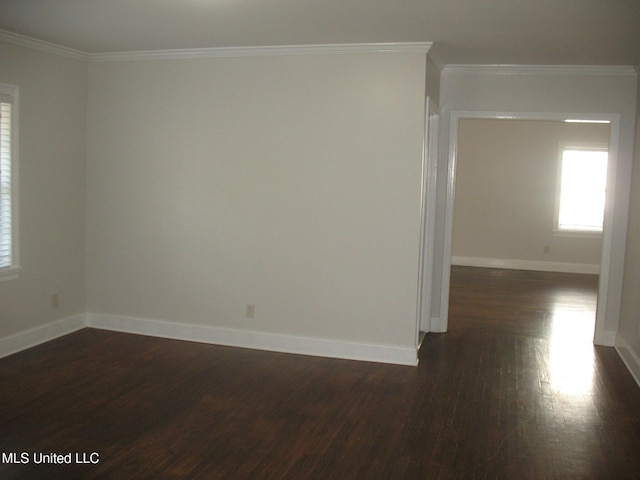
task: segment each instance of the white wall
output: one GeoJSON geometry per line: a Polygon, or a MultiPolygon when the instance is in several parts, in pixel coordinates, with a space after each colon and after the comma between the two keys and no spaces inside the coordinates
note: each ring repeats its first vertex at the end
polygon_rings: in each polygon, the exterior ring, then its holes
{"type": "Polygon", "coordinates": [[[636,129],[634,162],[633,166],[631,202],[629,214],[629,227],[627,239],[627,244],[620,325],[616,345],[622,357],[628,365],[636,380],[640,385],[640,250],[640,85],[637,96],[636,129]]]}
{"type": "MultiPolygon", "coordinates": [[[[618,327],[626,235],[631,166],[634,136],[636,76],[631,69],[621,69],[566,67],[529,67],[517,68],[485,67],[464,67],[448,66],[443,72],[441,86],[441,143],[438,179],[438,204],[436,260],[442,260],[445,247],[445,205],[447,186],[447,167],[449,159],[449,125],[451,111],[570,114],[580,116],[592,114],[620,115],[620,128],[618,139],[612,138],[612,142],[618,141],[617,173],[610,176],[609,190],[613,196],[607,207],[613,209],[610,216],[613,223],[611,271],[606,281],[608,288],[608,303],[604,305],[606,322],[600,335],[606,337],[607,343],[614,337],[618,327]]],[[[434,282],[434,297],[441,296],[443,279],[448,282],[443,272],[442,276],[434,282]]],[[[444,322],[442,303],[438,306],[436,301],[433,316],[444,322]]],[[[440,272],[442,264],[434,266],[440,272]]]]}
{"type": "Polygon", "coordinates": [[[87,188],[87,294],[88,312],[257,332],[389,346],[415,347],[420,214],[421,156],[424,118],[425,54],[330,54],[314,55],[104,62],[89,65],[87,188]],[[255,304],[255,319],[245,319],[245,304],[255,304]]]}
{"type": "Polygon", "coordinates": [[[493,264],[556,271],[597,272],[601,258],[602,242],[601,237],[585,237],[554,233],[555,212],[559,169],[559,150],[561,143],[609,145],[609,124],[566,123],[559,121],[477,119],[463,119],[459,122],[452,254],[454,263],[488,266],[493,264]]]}
{"type": "Polygon", "coordinates": [[[19,225],[21,274],[18,280],[0,283],[0,339],[82,313],[85,309],[84,266],[85,127],[86,121],[87,66],[85,62],[0,42],[0,82],[19,86],[19,225]],[[50,304],[50,294],[59,292],[59,308],[54,310],[50,304]]]}

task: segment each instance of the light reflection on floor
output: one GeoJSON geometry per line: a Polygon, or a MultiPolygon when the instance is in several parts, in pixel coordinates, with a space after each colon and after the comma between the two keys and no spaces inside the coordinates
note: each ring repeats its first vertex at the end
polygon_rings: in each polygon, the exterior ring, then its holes
{"type": "Polygon", "coordinates": [[[548,372],[552,390],[558,394],[575,396],[590,395],[593,386],[594,356],[593,337],[594,333],[596,301],[592,303],[586,302],[582,295],[578,302],[570,292],[559,292],[551,305],[550,319],[551,325],[549,343],[548,372]]]}

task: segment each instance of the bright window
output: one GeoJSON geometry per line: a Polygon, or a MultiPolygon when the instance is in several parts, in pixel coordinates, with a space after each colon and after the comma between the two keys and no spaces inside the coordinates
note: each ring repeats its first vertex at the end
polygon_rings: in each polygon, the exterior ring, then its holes
{"type": "Polygon", "coordinates": [[[560,168],[558,197],[556,209],[556,230],[560,232],[593,233],[602,233],[603,227],[608,157],[608,151],[606,146],[592,147],[564,145],[560,150],[560,168]]]}
{"type": "Polygon", "coordinates": [[[0,84],[0,281],[15,279],[18,275],[17,216],[17,130],[17,87],[0,84]]]}

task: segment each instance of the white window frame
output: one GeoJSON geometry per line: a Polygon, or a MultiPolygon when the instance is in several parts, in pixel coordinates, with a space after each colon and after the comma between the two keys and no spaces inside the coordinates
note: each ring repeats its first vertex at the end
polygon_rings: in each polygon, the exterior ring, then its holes
{"type": "Polygon", "coordinates": [[[10,247],[11,251],[9,264],[0,268],[0,282],[8,281],[17,279],[21,270],[20,263],[19,248],[18,201],[18,167],[19,163],[18,140],[19,91],[18,86],[0,83],[0,102],[11,104],[11,132],[10,169],[9,173],[10,189],[9,195],[10,207],[10,247]]]}
{"type": "Polygon", "coordinates": [[[559,236],[575,237],[598,238],[602,238],[604,227],[600,230],[590,230],[568,229],[560,228],[559,221],[560,212],[561,190],[563,159],[563,154],[565,150],[603,151],[609,152],[609,144],[603,143],[568,142],[560,142],[558,152],[558,162],[556,188],[553,233],[559,236]]]}

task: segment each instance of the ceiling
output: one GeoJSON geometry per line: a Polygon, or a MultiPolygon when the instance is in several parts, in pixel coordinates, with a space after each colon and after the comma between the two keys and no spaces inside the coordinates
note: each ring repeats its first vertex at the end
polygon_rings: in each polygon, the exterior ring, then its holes
{"type": "Polygon", "coordinates": [[[435,42],[444,62],[450,64],[611,65],[640,65],[640,0],[54,0],[0,0],[0,29],[89,53],[95,53],[226,47],[404,42],[435,42]]]}

